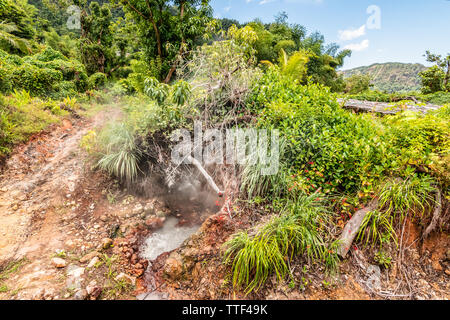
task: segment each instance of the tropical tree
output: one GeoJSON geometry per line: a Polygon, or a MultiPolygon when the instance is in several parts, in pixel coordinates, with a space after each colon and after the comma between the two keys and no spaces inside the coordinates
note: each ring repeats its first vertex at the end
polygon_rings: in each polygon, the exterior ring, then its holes
{"type": "Polygon", "coordinates": [[[425,93],[431,93],[441,91],[450,91],[450,53],[445,58],[440,55],[434,54],[427,50],[425,55],[428,62],[436,63],[435,65],[428,69],[420,73],[422,80],[422,91],[425,93]]]}
{"type": "Polygon", "coordinates": [[[370,75],[356,74],[355,74],[346,79],[345,80],[345,87],[344,92],[346,93],[355,94],[363,92],[369,90],[372,85],[371,84],[371,79],[370,75]]]}
{"type": "Polygon", "coordinates": [[[29,42],[25,39],[17,37],[13,33],[18,31],[17,26],[13,23],[0,22],[0,48],[4,49],[8,52],[10,48],[17,50],[23,53],[23,54],[27,54],[31,53],[31,47],[29,42]]]}
{"type": "Polygon", "coordinates": [[[124,6],[128,18],[133,20],[136,23],[139,40],[142,45],[147,64],[150,64],[156,60],[161,61],[162,69],[159,78],[167,83],[170,81],[182,57],[203,35],[212,16],[212,10],[209,4],[209,0],[177,0],[173,1],[161,0],[116,0],[124,6]]]}
{"type": "MultiPolygon", "coordinates": [[[[83,6],[80,19],[81,25],[81,50],[82,62],[84,63],[89,74],[92,74],[98,72],[104,73],[108,72],[111,67],[114,55],[112,48],[113,42],[113,35],[111,31],[111,26],[113,22],[111,12],[108,5],[104,4],[100,7],[99,3],[95,2],[91,2],[88,9],[83,6]]],[[[85,1],[77,1],[78,4],[85,5],[85,1]]]]}

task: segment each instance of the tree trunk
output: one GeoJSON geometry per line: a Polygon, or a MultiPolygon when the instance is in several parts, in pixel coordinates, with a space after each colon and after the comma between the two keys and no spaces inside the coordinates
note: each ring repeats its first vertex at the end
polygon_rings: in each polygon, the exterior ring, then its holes
{"type": "MultiPolygon", "coordinates": [[[[176,69],[178,59],[176,59],[171,68],[169,71],[169,72],[164,81],[164,83],[168,84],[170,81],[176,69]]],[[[182,1],[180,5],[180,22],[181,24],[184,16],[185,6],[185,1],[182,1]]],[[[183,48],[185,43],[184,35],[182,35],[182,38],[180,46],[179,55],[180,56],[181,56],[183,52],[183,48]]]]}

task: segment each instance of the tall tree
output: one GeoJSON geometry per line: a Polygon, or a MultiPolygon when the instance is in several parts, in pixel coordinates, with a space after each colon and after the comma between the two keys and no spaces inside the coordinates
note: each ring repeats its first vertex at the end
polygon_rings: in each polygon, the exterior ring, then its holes
{"type": "Polygon", "coordinates": [[[125,10],[138,26],[138,35],[143,48],[148,63],[158,58],[161,63],[162,67],[160,78],[167,83],[171,80],[180,59],[185,52],[194,45],[200,36],[204,34],[206,27],[212,16],[212,10],[209,4],[209,0],[177,0],[173,1],[161,0],[117,0],[124,6],[125,10]]]}
{"type": "MultiPolygon", "coordinates": [[[[101,6],[96,2],[91,2],[88,9],[84,5],[81,14],[81,40],[80,38],[82,60],[86,67],[87,71],[91,74],[97,72],[107,73],[112,66],[111,65],[114,57],[114,53],[112,49],[113,41],[113,36],[111,30],[112,21],[113,23],[111,12],[108,5],[104,4],[101,6]]],[[[82,5],[86,3],[81,1],[76,1],[82,5]]]]}
{"type": "Polygon", "coordinates": [[[441,55],[434,54],[427,50],[425,55],[428,62],[430,62],[435,63],[435,64],[445,75],[443,81],[443,86],[445,90],[450,90],[450,83],[449,85],[450,77],[450,54],[446,54],[448,55],[446,57],[442,57],[441,55]]]}

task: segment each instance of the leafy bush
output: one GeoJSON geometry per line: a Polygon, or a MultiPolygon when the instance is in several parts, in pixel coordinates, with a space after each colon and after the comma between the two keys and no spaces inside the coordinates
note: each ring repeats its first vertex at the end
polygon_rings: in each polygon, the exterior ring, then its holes
{"type": "Polygon", "coordinates": [[[59,105],[54,101],[50,100],[44,101],[37,98],[32,98],[30,94],[26,91],[16,91],[8,97],[0,96],[0,156],[5,156],[10,152],[13,145],[25,141],[31,135],[44,129],[50,124],[58,122],[61,116],[67,115],[67,112],[60,110],[59,105]]]}
{"type": "Polygon", "coordinates": [[[445,73],[442,69],[437,66],[433,66],[428,69],[424,71],[419,74],[422,80],[422,92],[425,94],[433,93],[445,90],[444,85],[445,73]]]}
{"type": "Polygon", "coordinates": [[[368,90],[371,86],[371,80],[370,76],[366,75],[352,75],[352,76],[346,79],[345,80],[346,87],[344,92],[351,94],[356,94],[364,92],[368,90]]]}
{"type": "Polygon", "coordinates": [[[51,69],[44,68],[44,69],[39,68],[30,64],[25,63],[13,70],[12,77],[13,82],[15,88],[22,89],[29,91],[33,95],[46,95],[55,83],[63,81],[63,77],[62,72],[51,69]]]}
{"type": "Polygon", "coordinates": [[[97,89],[104,86],[106,83],[107,78],[106,74],[98,72],[93,74],[89,77],[89,87],[97,89]]]}
{"type": "Polygon", "coordinates": [[[0,79],[0,91],[5,93],[9,92],[14,88],[28,90],[32,95],[41,96],[49,95],[60,96],[63,94],[72,95],[74,94],[72,85],[68,85],[67,81],[73,82],[75,86],[75,91],[80,92],[86,90],[88,78],[84,67],[81,63],[75,60],[70,60],[63,56],[61,53],[50,48],[46,48],[41,52],[33,56],[28,56],[21,58],[15,55],[11,55],[5,52],[0,50],[0,73],[2,76],[0,79]],[[61,91],[67,91],[62,94],[61,91]]]}
{"type": "Polygon", "coordinates": [[[316,196],[303,197],[285,203],[282,213],[250,231],[244,231],[235,235],[226,243],[225,262],[231,265],[233,277],[233,285],[237,287],[243,287],[247,293],[260,288],[271,274],[275,274],[278,280],[283,280],[290,271],[289,264],[296,254],[304,255],[313,260],[327,261],[330,268],[335,268],[338,260],[336,252],[327,247],[322,234],[324,230],[322,221],[326,220],[327,212],[316,199],[316,196]]]}
{"type": "Polygon", "coordinates": [[[55,50],[50,47],[46,47],[44,50],[34,56],[34,59],[38,61],[44,62],[48,62],[56,60],[69,60],[60,52],[55,50]]]}

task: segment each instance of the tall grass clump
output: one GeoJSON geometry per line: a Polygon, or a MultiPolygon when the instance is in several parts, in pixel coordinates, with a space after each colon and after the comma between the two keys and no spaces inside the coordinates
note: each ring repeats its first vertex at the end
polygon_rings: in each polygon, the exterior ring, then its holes
{"type": "Polygon", "coordinates": [[[290,200],[285,203],[280,215],[275,216],[266,222],[248,231],[243,231],[234,235],[225,245],[225,263],[231,265],[233,285],[238,288],[243,288],[247,294],[260,288],[273,273],[277,279],[281,282],[289,273],[289,265],[296,255],[304,255],[309,261],[320,260],[325,262],[328,267],[332,268],[337,266],[337,255],[327,247],[323,234],[327,212],[314,196],[300,196],[294,200],[290,200]]]}
{"type": "Polygon", "coordinates": [[[284,154],[287,143],[285,139],[281,138],[279,144],[279,166],[277,174],[265,175],[261,174],[262,170],[268,166],[259,161],[254,165],[245,165],[241,175],[241,192],[250,199],[256,197],[266,197],[277,198],[282,196],[288,189],[288,171],[287,166],[284,160],[284,154]]]}
{"type": "Polygon", "coordinates": [[[98,167],[119,178],[128,182],[132,182],[137,177],[139,170],[139,161],[142,155],[142,151],[136,142],[136,139],[133,130],[125,123],[118,122],[109,125],[106,129],[101,132],[99,139],[100,144],[104,150],[102,156],[98,162],[98,167]]]}
{"type": "Polygon", "coordinates": [[[435,182],[431,177],[427,176],[418,177],[418,175],[414,174],[405,179],[392,179],[387,181],[383,186],[379,194],[379,207],[389,214],[393,215],[394,220],[399,217],[401,222],[410,212],[414,215],[419,212],[422,213],[426,210],[426,205],[431,205],[434,201],[431,194],[435,189],[435,182]]]}
{"type": "Polygon", "coordinates": [[[413,219],[418,213],[422,216],[425,211],[435,203],[432,194],[435,190],[435,182],[430,176],[420,176],[413,174],[405,179],[390,179],[382,186],[378,196],[378,209],[370,212],[366,215],[364,219],[357,237],[357,240],[362,242],[367,247],[370,243],[372,247],[378,244],[381,246],[385,243],[392,241],[397,244],[396,228],[399,228],[404,219],[409,216],[413,219]]]}

